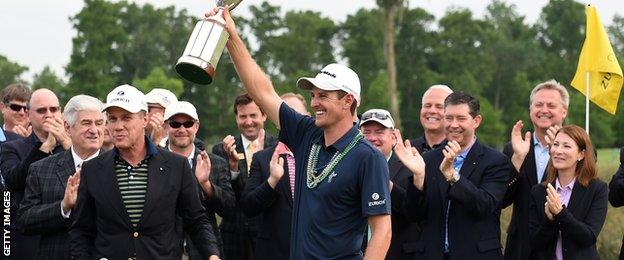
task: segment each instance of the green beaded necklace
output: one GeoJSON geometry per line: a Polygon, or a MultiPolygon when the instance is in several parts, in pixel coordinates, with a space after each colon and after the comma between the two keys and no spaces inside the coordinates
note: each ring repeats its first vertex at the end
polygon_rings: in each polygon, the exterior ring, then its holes
{"type": "Polygon", "coordinates": [[[322,145],[316,144],[312,145],[308,160],[307,169],[307,188],[313,189],[319,185],[333,170],[337,165],[350,151],[364,136],[359,132],[352,140],[346,148],[340,153],[337,151],[332,157],[329,164],[324,168],[320,175],[316,175],[317,173],[315,169],[318,161],[318,156],[321,146],[322,145]]]}

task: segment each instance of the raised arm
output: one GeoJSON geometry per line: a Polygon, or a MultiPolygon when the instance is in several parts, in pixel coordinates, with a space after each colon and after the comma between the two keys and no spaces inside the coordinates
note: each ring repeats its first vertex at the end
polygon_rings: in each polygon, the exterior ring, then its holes
{"type": "MultiPolygon", "coordinates": [[[[274,124],[279,127],[279,107],[282,101],[276,92],[269,78],[262,70],[251,56],[243,41],[237,33],[235,24],[231,17],[228,8],[224,8],[223,17],[226,23],[226,30],[231,35],[226,45],[238,75],[246,90],[255,102],[268,116],[274,124]]],[[[206,14],[207,18],[217,13],[218,9],[216,8],[206,14]]]]}

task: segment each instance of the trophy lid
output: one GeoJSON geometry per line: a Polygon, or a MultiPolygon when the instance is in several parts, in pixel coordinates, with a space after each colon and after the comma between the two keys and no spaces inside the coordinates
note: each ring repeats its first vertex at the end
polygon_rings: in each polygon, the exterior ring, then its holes
{"type": "Polygon", "coordinates": [[[216,0],[216,6],[219,7],[225,7],[227,4],[229,7],[229,11],[231,11],[243,0],[216,0]]]}

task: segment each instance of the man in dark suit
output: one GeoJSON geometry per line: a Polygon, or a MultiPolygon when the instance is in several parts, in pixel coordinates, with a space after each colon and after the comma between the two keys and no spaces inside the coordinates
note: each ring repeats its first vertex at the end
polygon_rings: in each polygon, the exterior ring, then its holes
{"type": "Polygon", "coordinates": [[[412,147],[416,148],[419,153],[422,154],[444,145],[446,136],[444,130],[444,101],[447,96],[454,91],[445,85],[433,85],[428,88],[423,95],[420,112],[420,122],[424,132],[423,136],[409,141],[412,147]]]}
{"type": "Polygon", "coordinates": [[[73,143],[69,150],[48,157],[33,163],[30,167],[27,179],[24,198],[20,204],[19,217],[20,226],[25,234],[40,234],[39,250],[34,249],[37,259],[70,259],[69,232],[71,211],[76,201],[77,192],[79,181],[79,170],[84,161],[94,158],[99,154],[103,139],[103,130],[105,123],[104,116],[101,111],[104,106],[97,98],[84,95],[78,95],[69,100],[64,110],[64,116],[67,120],[66,129],[73,143]]]}
{"type": "MultiPolygon", "coordinates": [[[[613,207],[619,207],[624,206],[624,146],[620,150],[620,165],[618,169],[612,178],[609,184],[609,196],[608,200],[613,207]]],[[[623,244],[620,251],[619,259],[624,259],[624,244],[623,244]]]]}
{"type": "Polygon", "coordinates": [[[105,110],[107,114],[108,126],[114,140],[115,148],[85,163],[82,167],[77,201],[73,214],[74,220],[70,232],[72,257],[76,259],[98,259],[102,258],[115,259],[181,259],[180,235],[176,225],[182,225],[184,231],[188,233],[204,259],[218,259],[218,250],[215,238],[200,201],[197,181],[192,175],[188,162],[182,157],[156,147],[144,134],[147,123],[147,105],[144,94],[132,86],[123,85],[114,89],[108,95],[105,110]],[[182,219],[181,223],[175,220],[179,217],[182,219]]]}
{"type": "Polygon", "coordinates": [[[273,146],[276,142],[275,138],[265,133],[264,124],[266,120],[266,116],[251,98],[248,94],[242,94],[235,99],[234,104],[234,113],[236,117],[236,123],[241,135],[234,136],[229,135],[224,138],[222,142],[216,145],[212,148],[212,153],[228,160],[228,166],[231,176],[231,181],[236,197],[236,206],[232,214],[224,217],[220,227],[224,245],[224,258],[230,260],[246,260],[251,259],[255,245],[255,237],[257,234],[257,225],[258,219],[252,219],[245,217],[240,206],[241,195],[247,181],[249,168],[252,161],[252,155],[257,151],[273,146]]]}
{"type": "Polygon", "coordinates": [[[26,85],[19,83],[11,84],[0,91],[0,110],[2,114],[4,124],[0,130],[0,133],[4,133],[5,138],[3,139],[0,135],[0,142],[15,140],[19,137],[28,137],[32,132],[32,128],[30,125],[27,102],[29,102],[31,95],[31,90],[26,85]]]}
{"type": "Polygon", "coordinates": [[[16,259],[32,259],[37,250],[39,238],[35,236],[29,236],[23,235],[17,221],[19,217],[18,212],[19,204],[23,198],[29,166],[36,161],[66,150],[71,146],[71,140],[65,130],[58,99],[54,93],[46,88],[34,91],[29,102],[29,111],[28,115],[32,126],[32,134],[25,138],[7,142],[1,144],[0,161],[0,170],[5,182],[5,187],[11,199],[11,226],[7,227],[11,241],[10,256],[16,259]]]}
{"type": "Polygon", "coordinates": [[[410,166],[414,175],[408,179],[414,185],[408,185],[403,208],[407,216],[421,223],[422,233],[416,247],[416,259],[502,259],[500,236],[500,207],[507,188],[509,161],[503,154],[480,143],[475,134],[482,120],[479,110],[479,104],[476,98],[466,93],[456,92],[449,95],[445,101],[445,129],[448,142],[444,149],[437,149],[424,154],[422,158],[415,152],[413,161],[419,161],[418,167],[410,166]]]}
{"type": "MultiPolygon", "coordinates": [[[[179,101],[168,105],[164,113],[164,117],[165,123],[169,126],[167,129],[167,144],[166,148],[174,153],[185,157],[191,167],[191,171],[200,185],[200,197],[203,205],[206,209],[206,213],[218,243],[220,254],[223,253],[221,236],[218,231],[217,220],[215,213],[223,217],[233,210],[235,202],[234,192],[231,187],[229,173],[227,169],[227,162],[222,158],[211,153],[208,153],[194,143],[200,124],[196,109],[191,103],[184,101],[179,101]]],[[[201,259],[201,257],[195,246],[193,245],[189,236],[185,235],[184,243],[186,244],[185,251],[190,260],[201,259]]]]}
{"type": "Polygon", "coordinates": [[[534,133],[526,132],[524,137],[521,132],[523,125],[523,121],[518,121],[512,129],[510,142],[505,145],[503,153],[509,157],[513,165],[510,174],[509,188],[505,196],[503,207],[507,207],[513,204],[513,213],[507,233],[507,241],[505,249],[505,259],[528,260],[531,253],[528,229],[529,209],[532,187],[546,179],[545,169],[549,158],[549,134],[552,142],[555,131],[547,132],[550,127],[560,127],[566,118],[569,101],[569,96],[565,87],[553,80],[536,85],[532,91],[530,97],[530,118],[534,129],[534,133]]]}
{"type": "MultiPolygon", "coordinates": [[[[295,167],[295,160],[293,154],[285,144],[280,142],[275,146],[265,149],[254,154],[249,176],[241,197],[241,206],[246,216],[251,218],[261,215],[253,258],[257,260],[268,259],[289,259],[292,209],[294,193],[295,167]],[[278,165],[278,156],[280,159],[278,165]]],[[[300,114],[309,115],[304,97],[300,94],[286,93],[280,97],[287,104],[300,114]]]]}
{"type": "Polygon", "coordinates": [[[391,217],[392,229],[392,236],[390,246],[386,255],[386,259],[408,259],[413,260],[415,257],[416,243],[420,234],[420,230],[417,223],[410,221],[402,215],[401,203],[404,199],[407,186],[412,184],[407,180],[412,174],[410,170],[403,164],[398,156],[393,151],[397,139],[394,135],[399,132],[395,128],[393,119],[391,115],[387,110],[379,109],[370,109],[362,114],[360,128],[366,139],[378,149],[384,156],[388,163],[389,174],[391,186],[391,198],[393,202],[398,202],[392,204],[392,213],[391,217]]]}

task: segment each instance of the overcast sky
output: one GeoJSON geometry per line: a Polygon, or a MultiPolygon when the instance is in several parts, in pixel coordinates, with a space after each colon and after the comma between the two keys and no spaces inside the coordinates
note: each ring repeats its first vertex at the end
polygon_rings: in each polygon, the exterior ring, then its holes
{"type": "MultiPolygon", "coordinates": [[[[69,61],[72,45],[71,40],[75,33],[70,24],[69,18],[79,12],[83,5],[83,1],[75,0],[47,0],[43,1],[29,0],[0,0],[0,55],[4,55],[10,60],[29,67],[29,71],[23,75],[26,80],[31,81],[33,73],[38,73],[46,65],[51,66],[57,74],[63,75],[65,66],[69,61]]],[[[354,13],[361,8],[374,8],[376,0],[268,0],[273,5],[282,6],[282,11],[293,10],[311,10],[318,11],[336,21],[344,21],[348,15],[354,13]]],[[[422,7],[439,18],[451,7],[465,7],[470,9],[476,17],[482,17],[486,6],[491,1],[479,0],[419,0],[407,0],[411,6],[422,7]]],[[[158,7],[173,5],[179,8],[186,8],[190,14],[199,17],[214,4],[214,0],[136,0],[140,3],[150,3],[158,7]]],[[[548,1],[544,0],[505,0],[515,4],[518,12],[526,17],[526,22],[532,24],[537,20],[541,9],[548,1]]],[[[603,22],[608,25],[616,13],[622,15],[624,11],[624,0],[596,0],[590,2],[597,7],[603,22]]],[[[261,0],[244,0],[234,12],[244,16],[249,16],[248,6],[260,4],[261,0]]],[[[579,1],[585,4],[589,2],[579,1]]],[[[182,52],[184,46],[180,46],[182,52]]]]}

